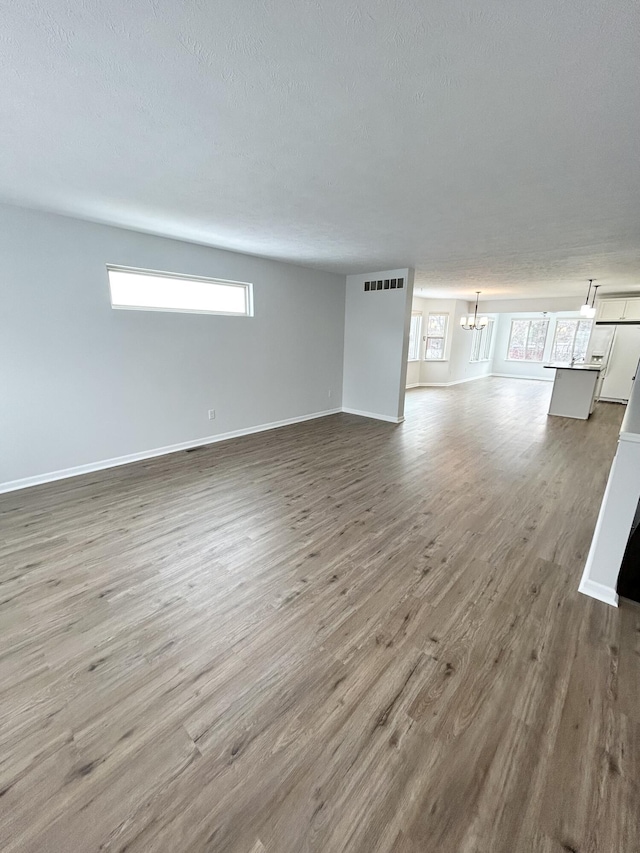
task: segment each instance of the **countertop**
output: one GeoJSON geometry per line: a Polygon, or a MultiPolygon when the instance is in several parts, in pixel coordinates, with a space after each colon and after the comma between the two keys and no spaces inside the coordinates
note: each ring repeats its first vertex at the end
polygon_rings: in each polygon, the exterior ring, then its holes
{"type": "Polygon", "coordinates": [[[543,366],[548,369],[578,370],[585,371],[595,371],[599,372],[604,369],[604,365],[600,364],[577,364],[571,365],[568,363],[551,363],[543,366]]]}

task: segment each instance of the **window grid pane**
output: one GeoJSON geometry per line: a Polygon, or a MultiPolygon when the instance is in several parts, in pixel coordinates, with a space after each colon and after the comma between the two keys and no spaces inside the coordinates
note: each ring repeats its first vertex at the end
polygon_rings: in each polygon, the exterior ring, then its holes
{"type": "Polygon", "coordinates": [[[577,326],[576,337],[575,335],[573,357],[580,362],[585,360],[593,326],[593,320],[579,320],[577,326]]]}
{"type": "Polygon", "coordinates": [[[248,316],[252,315],[251,284],[227,281],[153,271],[107,266],[112,308],[194,313],[206,313],[248,316]]]}
{"type": "Polygon", "coordinates": [[[568,363],[572,360],[579,361],[585,360],[593,323],[590,319],[561,319],[557,321],[551,356],[551,360],[555,362],[568,363]]]}
{"type": "Polygon", "coordinates": [[[427,332],[429,336],[444,336],[446,327],[446,315],[442,314],[429,314],[427,332]]]}
{"type": "Polygon", "coordinates": [[[490,318],[487,326],[482,329],[474,330],[471,352],[470,362],[490,361],[490,355],[494,321],[490,318]]]}
{"type": "Polygon", "coordinates": [[[488,324],[484,331],[483,341],[482,360],[488,361],[490,357],[492,339],[494,322],[491,318],[488,324]]]}
{"type": "Polygon", "coordinates": [[[573,320],[563,320],[561,319],[557,321],[551,357],[552,361],[557,362],[570,362],[572,356],[575,337],[577,326],[577,321],[573,320]]]}
{"type": "Polygon", "coordinates": [[[513,320],[512,322],[508,353],[508,358],[514,360],[525,360],[528,327],[528,321],[522,320],[513,320]]]}
{"type": "Polygon", "coordinates": [[[426,326],[426,343],[424,356],[425,360],[444,360],[445,354],[445,347],[448,319],[448,314],[430,314],[428,316],[426,326]]]}
{"type": "Polygon", "coordinates": [[[544,354],[544,348],[546,340],[548,320],[538,320],[536,321],[531,321],[529,325],[529,332],[527,340],[527,345],[526,360],[537,361],[542,361],[544,354]]]}
{"type": "Polygon", "coordinates": [[[426,342],[425,359],[441,360],[444,356],[444,338],[434,338],[428,337],[426,342]]]}
{"type": "Polygon", "coordinates": [[[507,359],[512,360],[520,360],[542,362],[544,355],[544,351],[548,329],[548,319],[540,320],[512,320],[507,359]]]}
{"type": "Polygon", "coordinates": [[[471,361],[475,362],[479,360],[480,356],[480,349],[483,332],[483,330],[474,329],[472,333],[473,337],[472,344],[471,361]]]}
{"type": "Polygon", "coordinates": [[[411,318],[410,334],[408,360],[417,360],[419,356],[420,335],[422,315],[420,314],[413,314],[411,318]]]}

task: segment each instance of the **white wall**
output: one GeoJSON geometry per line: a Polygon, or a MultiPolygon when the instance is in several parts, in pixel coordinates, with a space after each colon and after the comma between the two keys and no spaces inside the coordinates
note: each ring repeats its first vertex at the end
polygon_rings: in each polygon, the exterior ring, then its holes
{"type": "Polygon", "coordinates": [[[413,360],[408,362],[407,366],[406,383],[406,387],[409,388],[417,386],[420,381],[420,360],[413,360]]]}
{"type": "Polygon", "coordinates": [[[494,325],[490,357],[488,361],[470,362],[473,337],[473,332],[463,329],[460,325],[461,316],[472,314],[474,305],[457,300],[456,304],[452,336],[451,371],[452,381],[457,382],[465,381],[489,375],[492,369],[492,354],[495,347],[496,315],[480,312],[478,316],[487,316],[494,320],[494,325]]]}
{"type": "MultiPolygon", "coordinates": [[[[480,362],[470,362],[473,333],[460,327],[460,318],[473,312],[473,307],[463,300],[445,300],[414,297],[412,310],[422,313],[423,320],[418,362],[409,362],[407,374],[407,386],[424,385],[441,385],[457,383],[491,374],[491,360],[480,362]],[[447,313],[449,317],[448,329],[445,345],[445,357],[443,361],[424,361],[426,326],[428,313],[447,313]]],[[[488,315],[493,319],[497,319],[495,315],[488,315]]]]}
{"type": "Polygon", "coordinates": [[[484,300],[479,302],[479,313],[485,315],[491,313],[497,313],[552,312],[578,312],[585,296],[586,290],[583,297],[534,297],[526,299],[484,300]]]}
{"type": "Polygon", "coordinates": [[[549,313],[549,324],[544,353],[544,357],[542,362],[511,361],[507,359],[508,346],[512,319],[542,319],[542,312],[524,312],[500,314],[496,332],[492,368],[494,374],[553,381],[555,377],[555,371],[544,367],[551,359],[551,353],[557,320],[567,318],[580,318],[580,311],[549,313]]]}
{"type": "Polygon", "coordinates": [[[611,468],[579,589],[583,593],[615,606],[618,604],[617,582],[640,499],[640,374],[636,374],[631,394],[622,423],[617,450],[611,468]]]}
{"type": "Polygon", "coordinates": [[[341,407],[342,390],[345,277],[145,234],[12,207],[0,206],[0,242],[2,262],[2,302],[0,310],[0,484],[227,432],[341,407]],[[125,265],[254,282],[254,318],[111,310],[105,263],[125,265]],[[214,407],[217,419],[209,422],[206,410],[214,407]]]}
{"type": "Polygon", "coordinates": [[[407,363],[408,335],[411,311],[414,271],[409,269],[399,269],[347,276],[345,318],[343,403],[345,409],[396,421],[403,417],[407,363]],[[368,280],[388,279],[404,277],[404,288],[364,292],[364,282],[368,280]]]}

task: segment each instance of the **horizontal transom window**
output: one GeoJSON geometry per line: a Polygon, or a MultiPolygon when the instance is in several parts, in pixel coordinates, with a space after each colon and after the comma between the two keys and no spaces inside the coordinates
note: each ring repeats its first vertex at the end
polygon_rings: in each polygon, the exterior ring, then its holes
{"type": "Polygon", "coordinates": [[[112,305],[113,309],[123,309],[249,316],[253,316],[252,284],[148,270],[107,265],[112,305]]]}

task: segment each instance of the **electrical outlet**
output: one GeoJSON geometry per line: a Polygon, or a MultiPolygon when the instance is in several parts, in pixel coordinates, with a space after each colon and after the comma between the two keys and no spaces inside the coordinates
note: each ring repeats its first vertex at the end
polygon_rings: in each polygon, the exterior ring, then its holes
{"type": "Polygon", "coordinates": [[[215,409],[209,409],[208,412],[208,416],[209,420],[214,420],[216,416],[215,409]]]}

